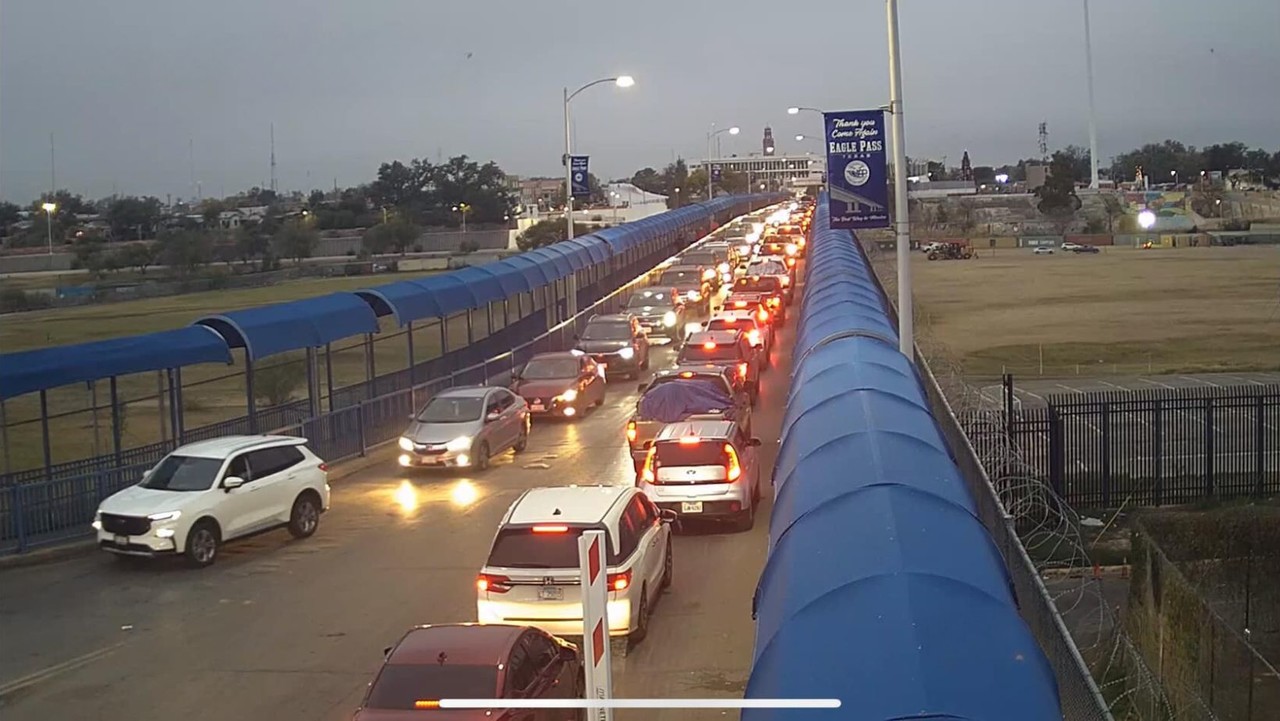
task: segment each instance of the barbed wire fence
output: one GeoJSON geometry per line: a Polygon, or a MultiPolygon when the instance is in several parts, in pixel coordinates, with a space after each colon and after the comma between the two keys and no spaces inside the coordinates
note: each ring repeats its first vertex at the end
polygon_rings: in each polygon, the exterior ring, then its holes
{"type": "MultiPolygon", "coordinates": [[[[966,381],[963,366],[931,332],[922,314],[916,313],[916,345],[973,448],[1038,575],[1054,609],[1064,623],[1056,627],[1066,629],[1092,675],[1112,718],[1122,721],[1196,721],[1216,718],[1204,702],[1179,709],[1170,704],[1158,674],[1148,665],[1125,629],[1124,616],[1128,585],[1125,569],[1103,569],[1094,562],[1079,513],[1060,498],[1027,460],[1016,438],[1010,435],[1001,399],[966,381]]],[[[866,252],[891,302],[897,298],[896,264],[893,255],[866,244],[866,252]]],[[[1099,709],[1072,708],[1063,700],[1067,720],[1105,718],[1099,709]]],[[[1046,649],[1057,646],[1040,639],[1046,649]]]]}

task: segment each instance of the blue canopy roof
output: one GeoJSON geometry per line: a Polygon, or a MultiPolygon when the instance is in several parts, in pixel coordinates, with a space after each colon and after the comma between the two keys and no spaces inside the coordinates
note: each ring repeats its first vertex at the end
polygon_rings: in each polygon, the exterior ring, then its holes
{"type": "Polygon", "coordinates": [[[579,248],[589,264],[593,264],[607,261],[611,254],[608,245],[594,236],[582,236],[564,241],[565,245],[579,248]]]}
{"type": "Polygon", "coordinates": [[[7,399],[46,389],[120,375],[175,368],[204,363],[232,363],[231,352],[223,338],[207,327],[186,327],[142,335],[115,338],[72,345],[52,347],[0,354],[0,398],[7,399]]]}
{"type": "Polygon", "coordinates": [[[434,275],[412,281],[431,293],[443,316],[447,316],[457,312],[477,307],[483,304],[477,297],[471,285],[457,276],[457,271],[434,275]]]}
{"type": "Polygon", "coordinates": [[[496,278],[502,287],[506,297],[511,297],[519,293],[528,292],[534,287],[529,281],[525,273],[515,266],[504,261],[497,261],[478,266],[496,278]]]}
{"type": "Polygon", "coordinates": [[[571,274],[575,269],[564,252],[553,249],[556,243],[522,254],[522,256],[530,259],[542,266],[551,280],[557,280],[571,274]]]}
{"type": "Polygon", "coordinates": [[[211,315],[200,318],[193,324],[207,326],[218,332],[230,347],[244,347],[250,360],[257,360],[280,353],[311,347],[319,347],[338,340],[367,333],[378,332],[378,323],[374,310],[363,298],[353,293],[339,292],[323,296],[290,302],[211,315]]]}
{"type": "Polygon", "coordinates": [[[497,277],[482,265],[465,267],[447,274],[468,287],[479,306],[503,299],[507,295],[497,277]]]}
{"type": "Polygon", "coordinates": [[[528,257],[528,254],[522,254],[505,259],[499,263],[509,264],[523,274],[530,285],[531,289],[546,286],[556,279],[554,268],[543,262],[528,257]]]}
{"type": "Polygon", "coordinates": [[[372,306],[378,316],[393,314],[398,326],[402,327],[408,323],[424,318],[438,318],[444,316],[433,294],[414,281],[398,281],[391,283],[353,291],[372,306]]]}

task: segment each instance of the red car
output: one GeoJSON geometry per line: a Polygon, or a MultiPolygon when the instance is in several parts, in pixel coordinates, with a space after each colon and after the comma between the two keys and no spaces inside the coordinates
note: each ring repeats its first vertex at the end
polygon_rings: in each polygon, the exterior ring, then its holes
{"type": "Polygon", "coordinates": [[[588,355],[579,351],[564,351],[537,354],[512,379],[511,390],[524,399],[533,415],[551,415],[569,418],[582,415],[588,408],[602,406],[605,400],[605,377],[600,365],[588,355]]]}
{"type": "Polygon", "coordinates": [[[386,649],[384,664],[371,684],[352,721],[398,721],[422,717],[420,711],[433,711],[428,718],[444,721],[565,721],[581,718],[582,709],[503,709],[501,699],[579,699],[584,697],[584,668],[577,646],[532,627],[504,625],[448,624],[415,627],[406,633],[395,646],[386,649]],[[439,709],[440,699],[494,699],[493,709],[439,709]]]}

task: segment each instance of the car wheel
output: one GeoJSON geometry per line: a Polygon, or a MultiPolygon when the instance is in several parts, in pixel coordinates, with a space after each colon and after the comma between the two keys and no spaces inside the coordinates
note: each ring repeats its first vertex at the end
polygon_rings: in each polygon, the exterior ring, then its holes
{"type": "Polygon", "coordinates": [[[630,380],[638,380],[640,376],[640,371],[638,370],[628,371],[624,377],[625,379],[630,380]]]}
{"type": "Polygon", "coordinates": [[[299,495],[292,507],[288,529],[293,537],[300,539],[309,537],[314,534],[318,527],[320,512],[320,504],[314,492],[308,491],[299,495]]]}
{"type": "Polygon", "coordinates": [[[649,618],[649,606],[648,599],[647,586],[642,586],[640,603],[638,611],[635,630],[630,633],[627,638],[627,648],[631,649],[639,645],[647,637],[649,618]]]}
{"type": "Polygon", "coordinates": [[[526,450],[528,445],[529,431],[527,425],[513,446],[513,452],[518,454],[526,450]]]}
{"type": "Polygon", "coordinates": [[[211,521],[206,519],[196,523],[187,536],[184,554],[189,564],[198,568],[207,567],[215,561],[218,554],[220,543],[220,534],[216,525],[211,521]]]}
{"type": "Polygon", "coordinates": [[[744,532],[750,531],[754,526],[755,514],[755,505],[753,502],[749,508],[741,512],[734,522],[735,531],[744,532]]]}
{"type": "Polygon", "coordinates": [[[473,462],[474,468],[478,471],[485,471],[489,466],[489,461],[490,449],[487,441],[482,441],[477,450],[473,462]]]}

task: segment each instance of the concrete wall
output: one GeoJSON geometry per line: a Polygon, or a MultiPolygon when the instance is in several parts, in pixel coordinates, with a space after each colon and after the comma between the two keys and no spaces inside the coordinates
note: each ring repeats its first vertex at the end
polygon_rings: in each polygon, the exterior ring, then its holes
{"type": "Polygon", "coordinates": [[[50,271],[68,271],[72,269],[73,254],[68,253],[56,253],[51,256],[47,254],[29,255],[12,255],[0,256],[0,275],[15,273],[50,271]]]}
{"type": "Polygon", "coordinates": [[[1109,246],[1114,244],[1113,236],[1104,234],[1082,235],[1069,235],[1065,235],[1065,241],[1080,245],[1099,246],[1109,246]]]}

